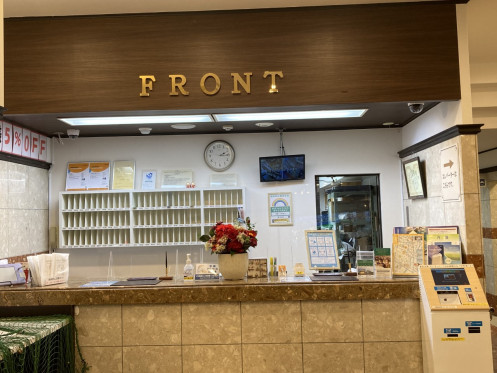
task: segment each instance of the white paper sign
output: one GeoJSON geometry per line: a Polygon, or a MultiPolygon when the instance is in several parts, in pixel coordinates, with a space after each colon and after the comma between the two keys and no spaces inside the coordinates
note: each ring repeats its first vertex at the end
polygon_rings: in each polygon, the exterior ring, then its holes
{"type": "Polygon", "coordinates": [[[22,137],[23,139],[22,132],[22,128],[14,125],[12,125],[12,143],[13,141],[12,148],[12,153],[22,156],[22,137]]]}
{"type": "Polygon", "coordinates": [[[457,145],[453,145],[440,151],[441,167],[441,189],[443,201],[459,201],[461,191],[460,186],[459,155],[457,145]]]}
{"type": "Polygon", "coordinates": [[[13,134],[12,129],[12,125],[4,122],[3,124],[2,133],[2,141],[3,145],[2,146],[2,150],[3,152],[12,153],[13,139],[12,141],[13,134]]]}
{"type": "Polygon", "coordinates": [[[31,142],[30,157],[34,159],[38,159],[39,157],[39,150],[40,152],[39,143],[40,138],[39,134],[32,132],[31,135],[31,142]]]}
{"type": "Polygon", "coordinates": [[[48,146],[48,140],[46,136],[40,135],[39,136],[39,152],[38,159],[42,161],[47,161],[47,156],[48,150],[47,152],[48,146]]]}
{"type": "Polygon", "coordinates": [[[22,151],[21,155],[24,157],[31,157],[31,131],[27,129],[22,129],[22,151]]]}

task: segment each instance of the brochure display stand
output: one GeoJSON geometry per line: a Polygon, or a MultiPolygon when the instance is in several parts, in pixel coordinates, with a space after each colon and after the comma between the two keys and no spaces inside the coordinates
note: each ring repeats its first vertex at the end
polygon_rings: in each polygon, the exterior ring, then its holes
{"type": "Polygon", "coordinates": [[[244,218],[244,207],[245,193],[243,188],[214,189],[210,188],[155,190],[149,191],[61,192],[59,199],[59,243],[61,248],[140,246],[202,245],[198,238],[209,230],[212,225],[219,221],[231,223],[238,218],[244,218]]]}
{"type": "Polygon", "coordinates": [[[493,372],[492,346],[491,341],[489,307],[479,279],[472,264],[449,265],[423,265],[419,267],[419,275],[421,299],[421,312],[423,359],[424,372],[428,373],[437,372],[470,372],[489,373],[493,372]]]}

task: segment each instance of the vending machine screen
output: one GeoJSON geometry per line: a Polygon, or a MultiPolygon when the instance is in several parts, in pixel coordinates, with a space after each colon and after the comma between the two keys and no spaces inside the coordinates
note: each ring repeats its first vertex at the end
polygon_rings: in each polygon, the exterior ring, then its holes
{"type": "Polygon", "coordinates": [[[448,269],[440,268],[435,268],[431,270],[435,284],[436,285],[469,285],[469,281],[464,268],[446,268],[448,269]]]}

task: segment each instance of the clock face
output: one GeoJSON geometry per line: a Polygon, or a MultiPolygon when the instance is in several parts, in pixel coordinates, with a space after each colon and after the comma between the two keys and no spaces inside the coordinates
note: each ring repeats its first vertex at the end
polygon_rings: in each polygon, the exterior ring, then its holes
{"type": "Polygon", "coordinates": [[[234,162],[235,154],[233,147],[228,143],[220,140],[216,140],[207,145],[204,153],[204,157],[205,161],[210,168],[216,171],[223,171],[229,168],[232,164],[234,162]]]}

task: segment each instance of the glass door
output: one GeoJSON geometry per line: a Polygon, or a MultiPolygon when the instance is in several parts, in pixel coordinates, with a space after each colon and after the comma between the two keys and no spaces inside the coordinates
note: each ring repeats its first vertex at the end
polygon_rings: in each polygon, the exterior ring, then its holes
{"type": "Polygon", "coordinates": [[[316,175],[316,212],[318,230],[334,230],[336,238],[342,271],[348,270],[350,262],[351,267],[356,267],[356,251],[371,251],[375,248],[382,247],[379,186],[379,174],[367,174],[365,175],[316,175]]]}

